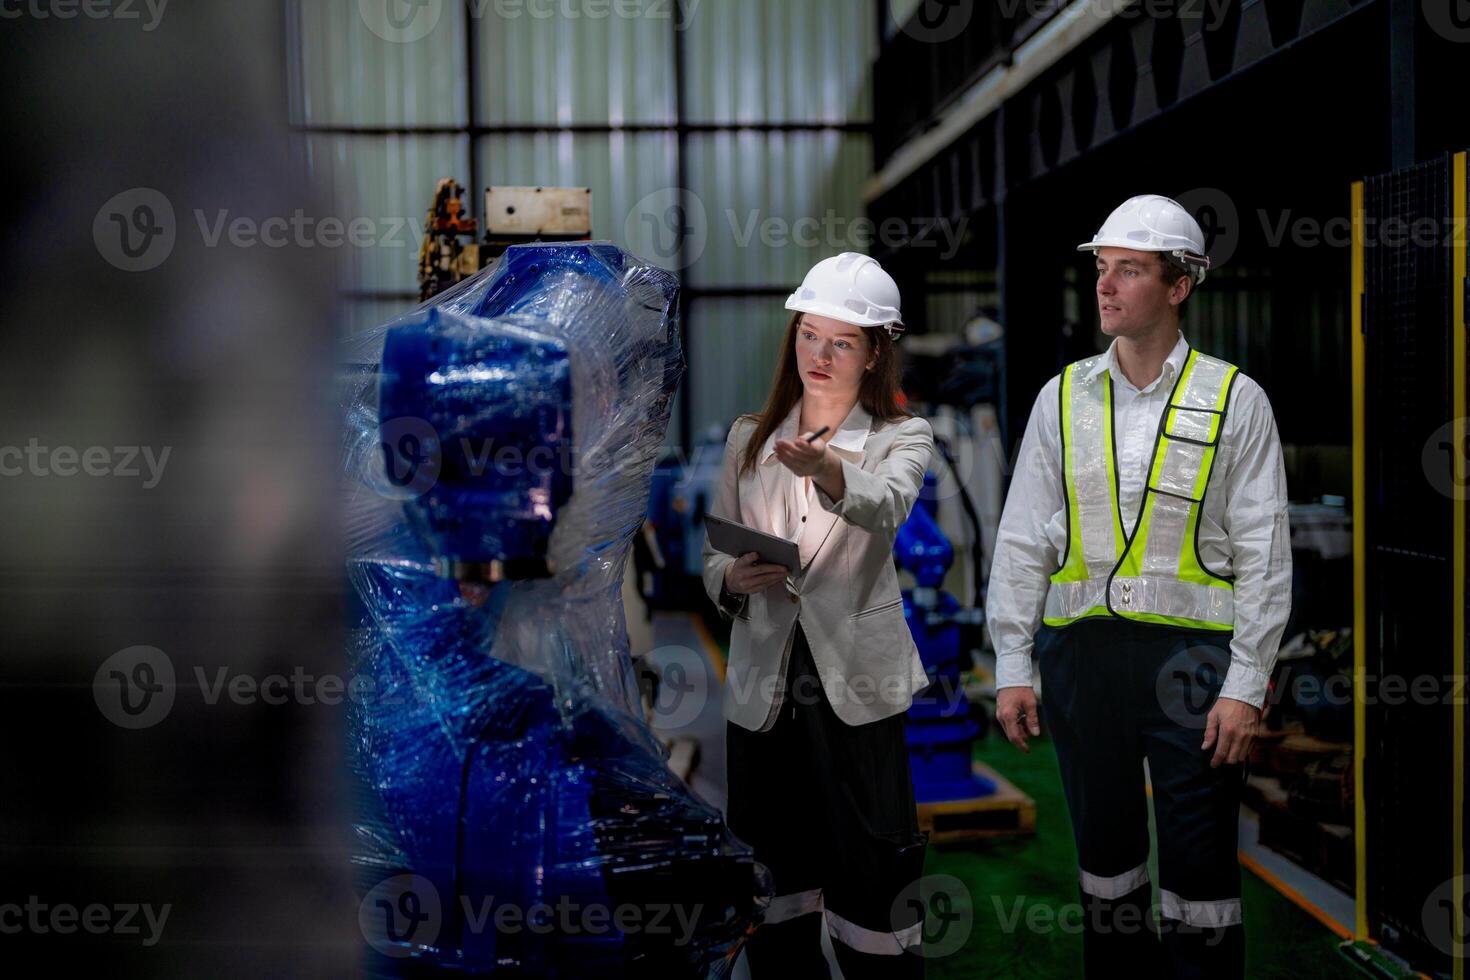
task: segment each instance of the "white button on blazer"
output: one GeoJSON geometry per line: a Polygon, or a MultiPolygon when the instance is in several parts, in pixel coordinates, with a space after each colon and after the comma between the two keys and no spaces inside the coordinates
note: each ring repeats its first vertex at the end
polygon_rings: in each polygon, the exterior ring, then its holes
{"type": "Polygon", "coordinates": [[[707,534],[702,551],[706,593],[733,622],[723,704],[725,718],[751,731],[772,727],[783,701],[784,678],[798,618],[807,638],[821,683],[837,716],[851,726],[875,721],[906,710],[929,680],[905,620],[893,553],[895,536],[918,497],[934,446],[931,425],[922,417],[877,424],[859,402],[827,443],[841,460],[846,489],[838,502],[785,467],[774,454],[775,440],[796,438],[801,406],[800,399],[762,447],[754,473],[738,475],[739,458],[756,423],[750,416],[737,419],[727,437],[720,487],[709,512],[787,538],[797,535],[801,566],[786,582],[744,598],[737,611],[719,604],[726,567],[735,559],[711,548],[707,534]],[[819,508],[802,507],[804,493],[818,502],[819,508]]]}

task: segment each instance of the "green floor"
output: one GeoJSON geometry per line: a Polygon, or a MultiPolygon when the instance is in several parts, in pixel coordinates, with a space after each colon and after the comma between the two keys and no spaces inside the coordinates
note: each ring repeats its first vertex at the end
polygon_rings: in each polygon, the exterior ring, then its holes
{"type": "MultiPolygon", "coordinates": [[[[964,883],[972,903],[973,928],[961,949],[930,960],[926,975],[933,980],[1018,976],[1070,978],[1081,975],[1081,936],[1054,926],[1038,929],[1027,928],[1026,910],[1038,905],[1038,922],[1060,906],[1077,901],[1075,850],[1052,745],[1046,738],[1032,739],[1032,752],[1027,756],[992,735],[978,743],[976,753],[1034,799],[1037,805],[1037,835],[1033,838],[987,842],[970,846],[931,847],[926,867],[929,874],[949,874],[964,883]]],[[[1363,976],[1337,953],[1338,938],[1252,873],[1243,872],[1243,903],[1247,941],[1247,976],[1253,978],[1327,978],[1363,976]]]]}
{"type": "MultiPolygon", "coordinates": [[[[1081,975],[1081,936],[1058,928],[1037,931],[1027,927],[1025,909],[1035,904],[1055,908],[1078,901],[1075,848],[1052,743],[1045,736],[1031,740],[1031,752],[1025,755],[992,732],[976,745],[975,756],[991,765],[1037,802],[1037,834],[1033,838],[985,842],[969,846],[930,847],[926,864],[926,875],[948,874],[962,881],[971,904],[972,929],[962,945],[953,952],[930,959],[925,973],[929,980],[982,980],[989,977],[1075,978],[1081,975]],[[1021,898],[1021,918],[1015,919],[1016,899],[1021,898]],[[1007,932],[1003,921],[1016,924],[1007,932]]],[[[1247,977],[1255,980],[1363,977],[1372,975],[1355,967],[1338,951],[1339,938],[1248,870],[1242,872],[1242,895],[1247,947],[1247,977]]],[[[710,622],[711,632],[728,657],[728,623],[710,622]]],[[[925,931],[942,942],[944,937],[933,927],[925,931]]]]}

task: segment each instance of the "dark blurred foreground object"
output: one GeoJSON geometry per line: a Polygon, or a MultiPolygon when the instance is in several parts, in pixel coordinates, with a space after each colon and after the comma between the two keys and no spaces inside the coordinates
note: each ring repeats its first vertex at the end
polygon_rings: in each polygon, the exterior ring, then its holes
{"type": "Polygon", "coordinates": [[[288,126],[282,7],[274,4],[5,5],[3,125],[0,317],[0,443],[7,469],[0,481],[0,755],[0,906],[19,905],[19,931],[3,935],[7,973],[24,974],[27,961],[58,974],[121,977],[354,977],[359,954],[346,825],[342,679],[342,559],[331,492],[337,443],[330,394],[336,250],[290,232],[279,247],[265,243],[267,229],[300,213],[316,225],[331,216],[308,187],[288,126]]]}

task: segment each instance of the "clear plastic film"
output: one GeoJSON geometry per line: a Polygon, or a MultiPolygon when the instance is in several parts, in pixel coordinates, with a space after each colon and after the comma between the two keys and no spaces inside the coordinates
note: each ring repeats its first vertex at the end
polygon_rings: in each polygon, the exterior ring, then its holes
{"type": "Polygon", "coordinates": [[[603,242],[512,247],[497,264],[415,310],[346,343],[342,356],[343,495],[353,597],[353,758],[362,793],[356,852],[363,898],[360,919],[375,962],[525,976],[723,976],[769,890],[760,869],[719,816],[667,768],[665,751],[643,720],[623,616],[621,581],[632,540],[646,513],[653,472],[684,365],[677,323],[678,286],[674,277],[603,242]]]}

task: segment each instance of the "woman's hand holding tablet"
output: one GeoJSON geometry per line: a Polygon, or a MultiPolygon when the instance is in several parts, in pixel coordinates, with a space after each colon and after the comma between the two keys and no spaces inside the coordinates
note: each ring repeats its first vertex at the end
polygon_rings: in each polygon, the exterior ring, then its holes
{"type": "Polygon", "coordinates": [[[725,586],[730,592],[738,594],[754,594],[783,582],[790,571],[785,565],[758,561],[758,554],[752,551],[741,556],[727,566],[725,574],[725,586]]]}

